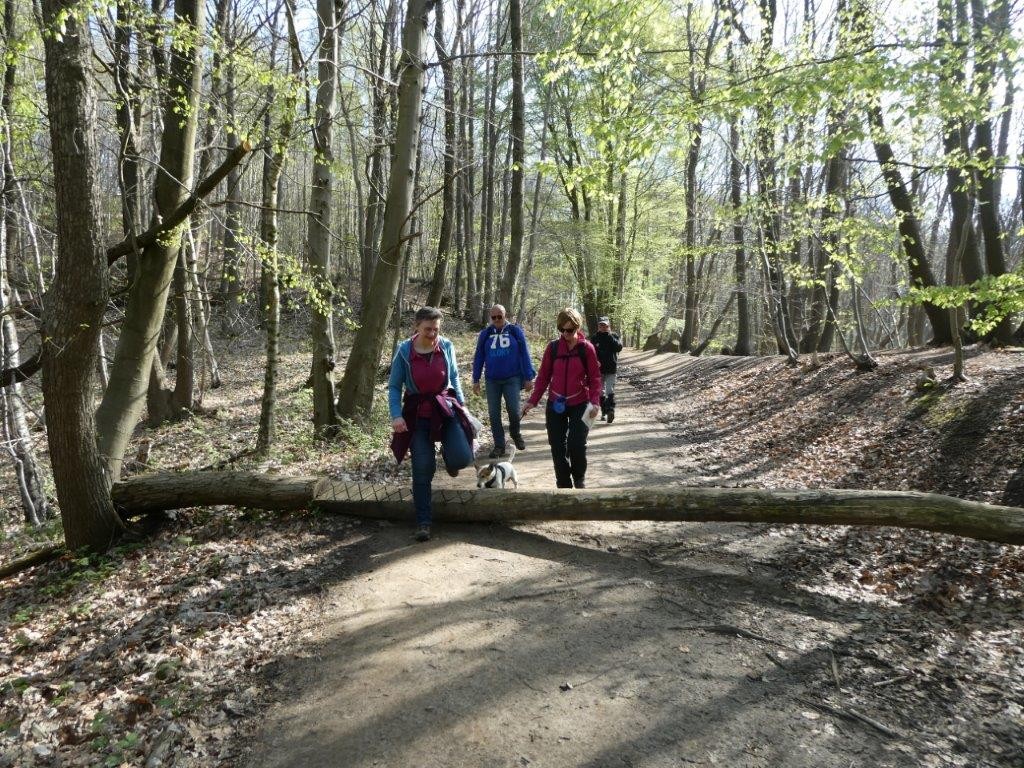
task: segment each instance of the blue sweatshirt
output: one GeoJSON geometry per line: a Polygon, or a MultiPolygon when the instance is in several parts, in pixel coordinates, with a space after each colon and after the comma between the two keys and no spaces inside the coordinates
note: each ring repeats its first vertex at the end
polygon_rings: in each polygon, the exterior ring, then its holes
{"type": "MultiPolygon", "coordinates": [[[[410,362],[413,339],[409,338],[399,345],[391,366],[388,388],[389,413],[392,421],[402,415],[402,399],[403,389],[412,392],[417,392],[412,376],[410,362]]],[[[453,343],[445,337],[439,337],[438,341],[440,349],[446,360],[448,373],[448,387],[454,390],[458,402],[463,405],[465,401],[459,378],[453,343]]]]}
{"type": "Polygon", "coordinates": [[[536,375],[525,336],[521,328],[517,325],[506,323],[500,331],[492,324],[482,330],[479,334],[473,363],[472,378],[473,383],[478,383],[485,368],[487,380],[500,380],[520,376],[525,382],[534,379],[536,375]]]}

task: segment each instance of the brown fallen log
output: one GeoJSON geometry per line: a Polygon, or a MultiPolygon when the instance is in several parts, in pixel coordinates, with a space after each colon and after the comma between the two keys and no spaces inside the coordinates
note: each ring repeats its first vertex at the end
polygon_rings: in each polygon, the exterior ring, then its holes
{"type": "Polygon", "coordinates": [[[0,580],[19,573],[32,567],[52,561],[62,556],[66,551],[64,544],[54,544],[42,548],[22,557],[0,566],[0,580]]]}
{"type": "MultiPolygon", "coordinates": [[[[746,522],[797,524],[891,526],[921,529],[1010,544],[1024,544],[1024,509],[967,501],[941,495],[915,492],[851,490],[773,490],[742,488],[643,487],[602,489],[530,491],[498,490],[436,490],[432,496],[436,521],[465,522],[513,522],[563,520],[588,521],[614,520],[631,521],[746,522]]],[[[360,517],[412,521],[412,497],[410,487],[336,481],[311,477],[292,477],[243,472],[196,472],[190,473],[141,475],[113,485],[114,503],[131,515],[192,506],[227,505],[276,510],[311,508],[360,517]]]]}

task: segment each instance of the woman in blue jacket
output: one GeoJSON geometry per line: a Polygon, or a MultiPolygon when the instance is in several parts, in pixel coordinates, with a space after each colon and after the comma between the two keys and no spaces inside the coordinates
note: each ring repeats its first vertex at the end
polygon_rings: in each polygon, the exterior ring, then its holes
{"type": "Polygon", "coordinates": [[[400,344],[392,362],[388,388],[390,413],[393,428],[392,449],[397,461],[401,462],[407,452],[411,452],[413,498],[417,527],[415,536],[418,541],[429,541],[432,518],[431,499],[431,485],[436,468],[435,443],[440,442],[447,472],[453,477],[473,461],[472,441],[473,435],[464,406],[464,397],[460,382],[454,348],[451,341],[440,336],[440,311],[432,307],[423,307],[416,312],[416,335],[400,344]]]}
{"type": "Polygon", "coordinates": [[[505,308],[499,303],[491,308],[490,315],[491,323],[479,334],[473,364],[472,379],[474,392],[479,394],[481,374],[486,370],[486,396],[493,442],[492,459],[506,454],[506,438],[501,419],[501,401],[505,401],[509,422],[509,433],[518,450],[526,448],[520,429],[520,390],[531,391],[536,373],[530,355],[525,335],[520,327],[507,322],[505,308]]]}

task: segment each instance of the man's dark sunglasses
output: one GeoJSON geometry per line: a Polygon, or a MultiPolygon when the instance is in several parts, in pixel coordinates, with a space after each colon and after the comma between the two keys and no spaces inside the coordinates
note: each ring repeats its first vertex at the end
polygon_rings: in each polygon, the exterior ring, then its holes
{"type": "Polygon", "coordinates": [[[494,320],[502,319],[505,316],[501,315],[490,315],[491,319],[494,320]]]}

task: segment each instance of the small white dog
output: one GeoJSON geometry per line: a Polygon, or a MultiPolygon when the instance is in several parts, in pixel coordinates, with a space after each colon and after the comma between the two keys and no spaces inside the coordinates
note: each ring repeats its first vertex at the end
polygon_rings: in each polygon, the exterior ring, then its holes
{"type": "Polygon", "coordinates": [[[505,489],[507,483],[511,483],[514,488],[518,489],[518,480],[516,471],[512,463],[515,453],[515,447],[510,445],[511,451],[509,456],[499,461],[494,461],[484,464],[476,464],[477,470],[477,489],[490,488],[505,489]]]}

